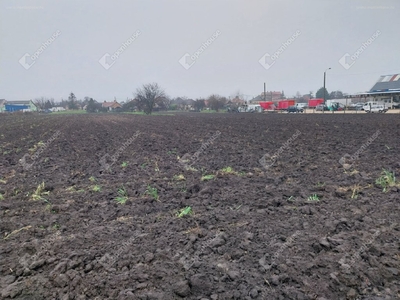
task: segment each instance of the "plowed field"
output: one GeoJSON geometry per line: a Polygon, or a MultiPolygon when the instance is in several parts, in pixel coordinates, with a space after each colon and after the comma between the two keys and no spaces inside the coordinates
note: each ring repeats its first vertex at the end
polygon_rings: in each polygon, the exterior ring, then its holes
{"type": "Polygon", "coordinates": [[[0,115],[0,299],[253,299],[400,299],[400,216],[399,212],[400,188],[397,182],[390,181],[392,172],[399,174],[400,121],[398,115],[293,114],[187,114],[171,116],[104,115],[0,115]]]}

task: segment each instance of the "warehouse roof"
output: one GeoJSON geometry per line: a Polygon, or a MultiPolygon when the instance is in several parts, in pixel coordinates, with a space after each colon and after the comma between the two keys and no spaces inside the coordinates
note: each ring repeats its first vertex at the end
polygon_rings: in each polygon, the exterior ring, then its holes
{"type": "Polygon", "coordinates": [[[15,100],[11,101],[6,101],[7,104],[14,105],[31,105],[29,104],[34,103],[30,100],[15,100]]]}
{"type": "Polygon", "coordinates": [[[400,91],[400,74],[393,74],[391,75],[384,75],[379,78],[379,79],[371,89],[368,93],[383,92],[400,91]]]}

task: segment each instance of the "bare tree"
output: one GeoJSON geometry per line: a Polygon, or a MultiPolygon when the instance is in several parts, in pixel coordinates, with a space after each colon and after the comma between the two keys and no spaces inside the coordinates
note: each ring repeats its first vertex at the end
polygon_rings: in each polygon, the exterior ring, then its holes
{"type": "Polygon", "coordinates": [[[50,98],[44,97],[43,96],[39,98],[35,98],[33,102],[35,103],[35,104],[40,110],[49,109],[56,106],[56,104],[54,100],[54,98],[50,98]]]}
{"type": "Polygon", "coordinates": [[[50,100],[47,100],[44,107],[46,110],[49,109],[51,109],[53,106],[50,100]]]}
{"type": "Polygon", "coordinates": [[[161,101],[166,97],[165,93],[157,83],[148,83],[150,84],[145,84],[140,88],[137,89],[136,94],[136,98],[138,101],[140,106],[143,107],[145,113],[147,114],[151,114],[156,103],[161,101]]]}
{"type": "Polygon", "coordinates": [[[68,107],[68,100],[65,100],[63,98],[59,104],[59,106],[60,106],[67,109],[68,107]]]}
{"type": "Polygon", "coordinates": [[[209,95],[208,102],[208,106],[213,110],[217,111],[217,112],[224,107],[224,106],[227,102],[227,99],[224,97],[219,96],[219,95],[214,94],[210,96],[209,95]]]}
{"type": "Polygon", "coordinates": [[[160,109],[164,110],[168,110],[171,104],[171,99],[167,96],[164,95],[164,97],[160,97],[158,101],[156,102],[160,109]]]}
{"type": "Polygon", "coordinates": [[[33,101],[36,106],[41,110],[45,109],[46,101],[47,103],[48,99],[44,97],[39,97],[41,98],[35,98],[34,101],[33,101]]]}
{"type": "Polygon", "coordinates": [[[205,105],[205,99],[204,99],[198,98],[200,99],[196,99],[193,106],[194,106],[195,110],[200,111],[204,109],[205,105]]]}
{"type": "Polygon", "coordinates": [[[336,91],[334,91],[330,93],[329,98],[332,99],[343,99],[344,97],[344,95],[342,91],[338,90],[336,91]]]}
{"type": "Polygon", "coordinates": [[[244,97],[243,93],[241,93],[241,92],[238,88],[238,90],[231,94],[230,97],[233,99],[237,98],[238,99],[243,99],[244,97]]]}
{"type": "Polygon", "coordinates": [[[86,106],[86,111],[89,113],[95,113],[101,111],[102,108],[101,103],[99,103],[95,100],[92,98],[86,97],[85,96],[85,101],[87,100],[86,98],[90,98],[89,99],[86,106]]]}
{"type": "Polygon", "coordinates": [[[122,106],[122,110],[126,112],[132,112],[136,110],[134,109],[139,109],[137,101],[137,99],[128,99],[122,106]]]}

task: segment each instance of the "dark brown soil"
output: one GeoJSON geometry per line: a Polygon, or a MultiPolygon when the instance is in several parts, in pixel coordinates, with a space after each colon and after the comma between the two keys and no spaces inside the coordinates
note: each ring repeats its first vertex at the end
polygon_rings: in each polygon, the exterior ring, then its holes
{"type": "Polygon", "coordinates": [[[400,299],[399,188],[393,185],[385,192],[375,183],[383,169],[399,173],[400,122],[398,115],[316,115],[194,114],[167,116],[113,115],[50,115],[44,116],[0,115],[0,299],[9,299],[319,299],[400,299]],[[192,214],[177,218],[177,211],[188,206],[192,208],[192,214]],[[127,195],[125,205],[115,201],[127,195]],[[378,131],[376,139],[367,141],[378,131]],[[264,157],[265,168],[259,162],[264,157]],[[44,189],[36,191],[43,182],[44,189]]]}

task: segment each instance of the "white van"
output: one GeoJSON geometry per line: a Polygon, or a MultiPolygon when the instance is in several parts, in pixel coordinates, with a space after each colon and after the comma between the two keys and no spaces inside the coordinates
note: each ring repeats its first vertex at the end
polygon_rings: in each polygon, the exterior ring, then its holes
{"type": "Polygon", "coordinates": [[[263,110],[261,106],[262,105],[256,104],[249,104],[247,107],[247,112],[262,112],[263,110]]]}
{"type": "Polygon", "coordinates": [[[364,111],[366,111],[368,113],[374,113],[378,112],[379,113],[383,113],[387,112],[388,108],[387,109],[384,105],[380,104],[376,104],[374,105],[368,106],[368,108],[365,108],[364,106],[364,111]]]}
{"type": "Polygon", "coordinates": [[[366,102],[363,107],[364,112],[365,111],[369,111],[370,109],[370,107],[378,105],[383,105],[384,107],[384,103],[380,102],[368,101],[370,102],[366,102]]]}

